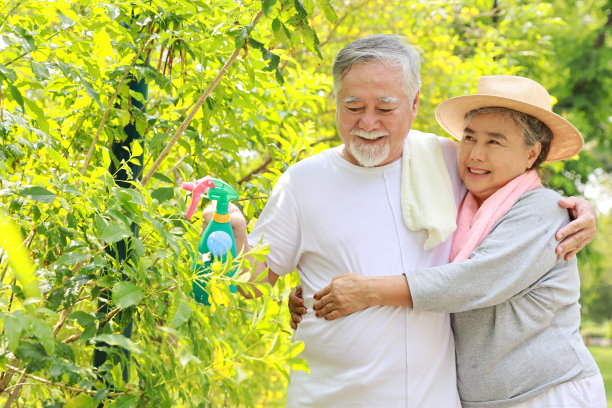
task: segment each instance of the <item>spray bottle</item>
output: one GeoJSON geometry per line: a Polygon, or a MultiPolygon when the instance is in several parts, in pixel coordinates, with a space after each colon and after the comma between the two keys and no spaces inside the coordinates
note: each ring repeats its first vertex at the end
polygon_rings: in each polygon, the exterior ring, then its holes
{"type": "MultiPolygon", "coordinates": [[[[200,276],[209,273],[209,267],[215,258],[223,262],[227,262],[227,252],[231,253],[232,258],[236,258],[236,248],[234,234],[230,223],[229,206],[229,201],[237,199],[238,195],[234,189],[223,181],[208,176],[194,182],[186,182],[182,184],[182,188],[192,192],[192,200],[186,214],[186,218],[190,219],[198,205],[201,195],[208,191],[208,198],[217,202],[212,218],[202,236],[198,246],[198,254],[194,260],[193,268],[200,276]],[[198,261],[204,254],[210,254],[205,262],[200,265],[198,261]]],[[[195,299],[202,304],[209,305],[208,294],[205,289],[207,278],[202,276],[193,281],[192,292],[195,299]]],[[[236,294],[236,285],[230,285],[230,291],[236,294]]],[[[229,276],[234,275],[235,269],[230,272],[229,276]]]]}

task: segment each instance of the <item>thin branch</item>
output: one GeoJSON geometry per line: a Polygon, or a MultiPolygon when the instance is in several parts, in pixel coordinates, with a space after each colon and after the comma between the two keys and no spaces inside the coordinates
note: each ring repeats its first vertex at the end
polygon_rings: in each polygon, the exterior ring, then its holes
{"type": "Polygon", "coordinates": [[[612,26],[612,12],[608,15],[608,19],[600,33],[597,37],[594,43],[594,47],[595,49],[599,49],[604,45],[607,29],[612,26]]]}
{"type": "MultiPolygon", "coordinates": [[[[13,376],[13,372],[9,371],[5,371],[2,375],[0,379],[0,394],[3,394],[4,392],[7,388],[13,376]]],[[[20,363],[20,359],[16,358],[14,358],[10,363],[11,366],[18,366],[20,363]]]]}
{"type": "MultiPolygon", "coordinates": [[[[99,326],[101,327],[105,325],[107,323],[121,310],[120,308],[116,308],[110,312],[104,320],[100,322],[99,326]]],[[[62,343],[67,344],[71,343],[80,339],[82,335],[83,331],[82,333],[75,334],[63,340],[62,343]]]]}
{"type": "MultiPolygon", "coordinates": [[[[4,31],[4,27],[8,19],[13,13],[21,4],[24,1],[16,1],[12,9],[6,12],[6,14],[2,13],[0,13],[0,15],[4,14],[4,18],[1,25],[0,26],[0,31],[4,31]]],[[[10,6],[8,2],[4,5],[3,9],[10,6]]]]}
{"type": "MultiPolygon", "coordinates": [[[[189,157],[190,154],[187,153],[179,158],[175,164],[167,171],[164,174],[167,176],[177,168],[185,159],[185,158],[189,157]]],[[[161,180],[152,188],[154,189],[158,187],[161,183],[162,182],[161,180]]]]}
{"type": "MultiPolygon", "coordinates": [[[[227,72],[229,68],[237,58],[241,49],[235,49],[234,51],[217,75],[208,87],[200,97],[190,112],[173,136],[142,180],[142,186],[146,185],[154,173],[169,154],[173,147],[180,138],[195,116],[197,112],[213,91],[227,72]]],[[[263,10],[260,10],[251,23],[251,27],[255,26],[255,25],[263,15],[263,10]]]]}
{"type": "MultiPolygon", "coordinates": [[[[78,302],[84,288],[82,285],[76,299],[67,309],[65,309],[60,319],[54,328],[53,333],[55,337],[65,322],[68,316],[71,312],[73,308],[78,302]]],[[[83,265],[83,262],[79,262],[72,268],[72,275],[74,275],[79,268],[83,265]]]]}
{"type": "MultiPolygon", "coordinates": [[[[267,152],[264,161],[258,167],[254,169],[237,181],[238,184],[242,184],[249,181],[257,174],[264,172],[272,162],[273,160],[267,152]]],[[[336,140],[337,138],[334,134],[334,136],[321,139],[311,143],[311,146],[315,146],[321,143],[325,143],[336,140]]],[[[305,149],[303,149],[297,154],[299,155],[305,152],[305,149]]]]}
{"type": "Polygon", "coordinates": [[[240,185],[251,180],[255,174],[258,174],[267,168],[270,163],[272,162],[272,158],[269,153],[266,153],[266,156],[264,160],[261,165],[260,165],[256,168],[237,181],[240,185]]]}
{"type": "MultiPolygon", "coordinates": [[[[116,88],[114,93],[109,101],[108,106],[104,113],[97,130],[89,150],[81,171],[81,176],[85,175],[87,167],[90,162],[98,140],[101,132],[104,126],[116,98],[122,86],[125,81],[131,70],[136,64],[142,53],[146,48],[150,40],[143,43],[137,54],[132,61],[130,65],[130,68],[125,70],[124,74],[116,88]]],[[[81,180],[79,179],[76,187],[79,188],[81,180]]]]}
{"type": "Polygon", "coordinates": [[[10,393],[8,397],[4,406],[4,408],[10,408],[10,407],[13,403],[19,396],[21,392],[24,380],[25,380],[26,376],[25,370],[22,372],[21,370],[14,368],[16,367],[7,366],[7,369],[15,369],[17,373],[21,373],[21,377],[19,379],[17,384],[13,390],[10,393]]]}
{"type": "Polygon", "coordinates": [[[5,277],[8,270],[9,265],[8,262],[7,262],[0,275],[0,283],[4,282],[5,277]]]}
{"type": "Polygon", "coordinates": [[[69,145],[66,148],[66,152],[68,153],[70,148],[72,144],[76,138],[80,129],[82,126],[93,103],[93,100],[87,108],[86,108],[78,122],[73,132],[73,136],[70,141],[69,145]]]}
{"type": "MultiPolygon", "coordinates": [[[[11,365],[7,365],[7,371],[22,375],[22,378],[28,378],[36,381],[39,383],[50,386],[57,387],[65,390],[79,393],[83,393],[91,395],[94,395],[99,391],[95,390],[90,390],[72,386],[67,385],[63,383],[56,383],[40,377],[31,374],[27,374],[25,371],[11,365]]],[[[107,395],[110,397],[115,397],[123,395],[130,395],[126,392],[111,392],[107,395]]],[[[25,384],[21,383],[16,386],[25,384]]],[[[4,406],[7,408],[7,405],[4,406]]]]}
{"type": "Polygon", "coordinates": [[[353,5],[350,9],[347,9],[344,15],[340,17],[329,32],[326,39],[318,44],[319,48],[323,47],[330,42],[339,26],[340,26],[349,15],[354,15],[355,11],[356,10],[368,4],[369,0],[366,0],[358,4],[353,5]]]}

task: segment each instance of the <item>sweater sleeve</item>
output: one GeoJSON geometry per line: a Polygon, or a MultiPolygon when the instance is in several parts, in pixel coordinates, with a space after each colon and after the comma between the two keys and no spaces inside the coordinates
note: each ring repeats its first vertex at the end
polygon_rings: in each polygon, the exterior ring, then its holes
{"type": "Polygon", "coordinates": [[[497,305],[523,294],[557,264],[566,262],[557,258],[555,251],[558,242],[554,236],[558,229],[570,221],[566,210],[558,206],[559,195],[550,190],[541,188],[524,194],[515,204],[496,224],[478,248],[474,250],[470,258],[462,262],[448,264],[407,273],[406,276],[409,284],[415,310],[423,310],[443,312],[458,312],[497,305]]]}

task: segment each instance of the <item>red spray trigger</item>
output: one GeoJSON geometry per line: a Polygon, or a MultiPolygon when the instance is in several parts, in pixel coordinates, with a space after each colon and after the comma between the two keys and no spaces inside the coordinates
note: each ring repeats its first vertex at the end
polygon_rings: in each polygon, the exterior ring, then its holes
{"type": "Polygon", "coordinates": [[[192,199],[188,208],[186,215],[187,221],[191,218],[197,208],[199,202],[202,194],[206,193],[210,188],[215,188],[215,184],[209,175],[194,182],[183,182],[181,187],[185,190],[192,192],[192,199]]]}

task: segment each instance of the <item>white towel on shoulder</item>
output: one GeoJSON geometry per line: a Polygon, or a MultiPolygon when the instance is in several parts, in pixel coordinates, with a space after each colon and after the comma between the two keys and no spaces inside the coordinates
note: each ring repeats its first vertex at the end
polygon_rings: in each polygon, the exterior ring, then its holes
{"type": "Polygon", "coordinates": [[[426,229],[428,233],[428,238],[424,244],[424,250],[429,250],[446,240],[456,230],[456,219],[457,209],[449,174],[438,137],[433,134],[410,130],[409,134],[404,143],[402,161],[401,200],[403,217],[406,225],[412,231],[426,229]]]}

